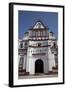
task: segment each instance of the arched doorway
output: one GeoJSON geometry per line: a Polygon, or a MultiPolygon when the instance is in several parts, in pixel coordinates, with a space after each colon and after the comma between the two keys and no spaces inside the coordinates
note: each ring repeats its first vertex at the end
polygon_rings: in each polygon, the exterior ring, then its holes
{"type": "Polygon", "coordinates": [[[41,59],[37,59],[39,60],[36,60],[35,65],[35,73],[43,73],[43,61],[41,59]]]}

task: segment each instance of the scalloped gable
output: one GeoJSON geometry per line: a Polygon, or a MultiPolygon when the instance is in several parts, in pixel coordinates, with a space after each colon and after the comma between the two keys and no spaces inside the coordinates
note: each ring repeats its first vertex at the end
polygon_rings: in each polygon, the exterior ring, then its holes
{"type": "Polygon", "coordinates": [[[37,21],[33,28],[34,29],[40,29],[38,28],[44,29],[45,27],[41,21],[37,21]]]}

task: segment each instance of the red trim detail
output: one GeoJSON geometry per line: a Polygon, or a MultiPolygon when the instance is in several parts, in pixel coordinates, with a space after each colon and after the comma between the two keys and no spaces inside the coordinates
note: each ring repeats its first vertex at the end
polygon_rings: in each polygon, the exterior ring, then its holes
{"type": "Polygon", "coordinates": [[[35,29],[33,28],[28,30],[37,31],[42,31],[40,30],[44,31],[42,30],[48,30],[50,28],[40,28],[36,29],[38,28],[35,29]]]}
{"type": "Polygon", "coordinates": [[[45,55],[47,53],[37,53],[35,54],[31,54],[34,55],[45,55]]]}
{"type": "Polygon", "coordinates": [[[45,46],[30,46],[28,47],[38,48],[47,47],[51,45],[47,45],[45,46]]]}
{"type": "Polygon", "coordinates": [[[43,38],[39,39],[35,39],[31,38],[33,39],[29,39],[27,40],[35,41],[39,41],[44,40],[42,41],[47,40],[52,40],[53,41],[57,39],[41,39],[43,38]]]}
{"type": "Polygon", "coordinates": [[[30,36],[30,38],[37,37],[41,37],[39,38],[44,37],[49,37],[47,36],[30,36]]]}

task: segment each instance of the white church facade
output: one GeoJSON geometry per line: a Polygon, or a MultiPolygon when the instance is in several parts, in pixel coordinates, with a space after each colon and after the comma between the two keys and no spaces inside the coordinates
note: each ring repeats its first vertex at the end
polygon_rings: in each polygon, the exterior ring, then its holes
{"type": "Polygon", "coordinates": [[[30,28],[27,32],[24,33],[24,37],[23,38],[18,40],[18,61],[19,59],[18,63],[19,62],[18,66],[18,70],[19,76],[24,75],[39,74],[43,73],[44,74],[54,73],[58,73],[58,49],[57,40],[55,36],[54,37],[54,33],[49,31],[49,28],[44,25],[42,21],[41,22],[40,20],[36,22],[34,26],[30,28]]]}

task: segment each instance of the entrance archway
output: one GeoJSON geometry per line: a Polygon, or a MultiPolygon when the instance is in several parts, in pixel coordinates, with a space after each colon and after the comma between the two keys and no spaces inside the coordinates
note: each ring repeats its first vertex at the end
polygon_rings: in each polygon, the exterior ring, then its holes
{"type": "Polygon", "coordinates": [[[35,65],[35,73],[43,73],[43,61],[41,59],[37,59],[39,60],[36,60],[35,65]]]}

